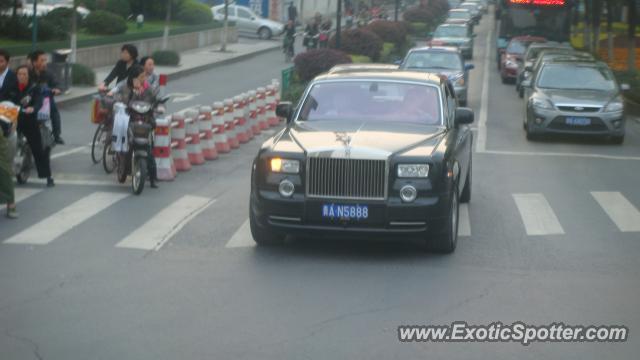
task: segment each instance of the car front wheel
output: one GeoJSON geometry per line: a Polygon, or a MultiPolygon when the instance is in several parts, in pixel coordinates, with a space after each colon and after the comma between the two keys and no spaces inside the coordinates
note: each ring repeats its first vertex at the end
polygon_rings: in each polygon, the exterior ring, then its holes
{"type": "Polygon", "coordinates": [[[259,38],[265,40],[269,39],[272,37],[272,33],[271,30],[265,27],[262,27],[258,32],[259,38]]]}
{"type": "Polygon", "coordinates": [[[250,228],[252,236],[256,244],[264,246],[279,244],[283,242],[285,237],[284,235],[279,233],[272,230],[268,225],[264,226],[260,226],[254,214],[253,207],[253,198],[250,201],[250,214],[249,218],[250,222],[250,228]]]}
{"type": "Polygon", "coordinates": [[[428,241],[427,246],[429,250],[440,253],[447,254],[452,253],[455,249],[457,244],[459,211],[459,198],[458,185],[455,184],[450,195],[450,200],[448,210],[448,215],[444,227],[440,233],[435,235],[433,238],[426,240],[428,241]]]}

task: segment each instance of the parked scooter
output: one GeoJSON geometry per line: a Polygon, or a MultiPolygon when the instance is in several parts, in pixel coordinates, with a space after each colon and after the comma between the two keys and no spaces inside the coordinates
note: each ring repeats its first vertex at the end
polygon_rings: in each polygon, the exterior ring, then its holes
{"type": "MultiPolygon", "coordinates": [[[[131,101],[126,109],[129,115],[129,119],[126,131],[127,135],[124,143],[114,147],[117,151],[116,158],[117,178],[120,183],[124,183],[130,174],[132,178],[132,189],[135,195],[141,194],[144,188],[149,169],[155,169],[155,164],[151,162],[153,158],[150,155],[153,150],[152,146],[153,142],[153,129],[155,125],[155,116],[163,111],[163,104],[170,99],[167,95],[152,103],[144,101],[131,101]]],[[[114,136],[117,133],[114,124],[114,136]]],[[[121,106],[124,105],[120,103],[115,106],[121,106]]]]}

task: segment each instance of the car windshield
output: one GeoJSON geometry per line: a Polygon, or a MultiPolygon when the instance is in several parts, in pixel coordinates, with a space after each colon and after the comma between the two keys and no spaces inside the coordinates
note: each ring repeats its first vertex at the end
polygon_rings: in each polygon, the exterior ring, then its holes
{"type": "Polygon", "coordinates": [[[470,13],[468,12],[463,12],[459,11],[461,12],[450,12],[449,14],[449,18],[454,19],[469,19],[470,17],[470,13]]]}
{"type": "Polygon", "coordinates": [[[506,53],[519,54],[523,54],[526,52],[527,48],[527,44],[523,42],[519,41],[511,41],[508,46],[506,51],[508,52],[506,53]]]}
{"type": "Polygon", "coordinates": [[[376,81],[339,81],[333,82],[320,83],[313,86],[304,101],[297,119],[301,121],[346,121],[385,122],[389,123],[398,122],[405,122],[430,125],[441,125],[439,93],[437,87],[428,85],[400,82],[376,81]]]}
{"type": "Polygon", "coordinates": [[[474,4],[469,3],[467,4],[463,4],[459,6],[459,8],[471,10],[469,11],[475,11],[477,10],[477,6],[474,4]]]}
{"type": "Polygon", "coordinates": [[[438,38],[438,37],[442,38],[443,37],[467,37],[467,31],[466,27],[460,26],[440,26],[442,27],[438,27],[434,33],[434,37],[438,38]]]}
{"type": "Polygon", "coordinates": [[[606,67],[586,66],[566,64],[553,64],[543,67],[539,76],[537,84],[538,88],[553,89],[584,90],[600,90],[607,91],[616,89],[616,84],[612,73],[606,67]]]}
{"type": "Polygon", "coordinates": [[[455,70],[462,71],[462,63],[460,57],[457,53],[441,51],[421,52],[413,52],[408,55],[404,68],[411,69],[440,69],[455,70]]]}

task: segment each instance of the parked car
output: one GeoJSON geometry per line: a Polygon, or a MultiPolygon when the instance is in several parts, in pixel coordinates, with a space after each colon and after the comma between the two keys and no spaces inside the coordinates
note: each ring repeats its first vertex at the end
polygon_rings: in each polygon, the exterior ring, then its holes
{"type": "Polygon", "coordinates": [[[479,6],[480,10],[482,14],[487,14],[488,12],[489,4],[487,0],[466,0],[465,3],[477,3],[479,6]]]}
{"type": "Polygon", "coordinates": [[[430,34],[431,38],[428,45],[443,46],[454,46],[459,48],[465,58],[470,59],[473,57],[474,40],[475,36],[468,25],[462,24],[456,24],[446,23],[438,26],[434,32],[430,34]]]}
{"type": "Polygon", "coordinates": [[[502,83],[513,82],[514,84],[518,73],[518,68],[524,61],[524,55],[529,45],[533,43],[541,43],[546,42],[546,39],[541,37],[523,36],[519,36],[511,39],[501,56],[500,67],[500,71],[502,83]]]}
{"type": "MultiPolygon", "coordinates": [[[[581,60],[595,60],[594,56],[587,52],[563,48],[557,48],[555,49],[550,49],[540,52],[532,67],[526,66],[522,75],[522,81],[529,79],[532,73],[537,71],[540,67],[540,66],[546,62],[558,60],[566,60],[564,61],[572,60],[576,61],[581,60]]],[[[524,90],[521,86],[517,90],[521,99],[524,95],[524,90]]]]}
{"type": "Polygon", "coordinates": [[[598,61],[571,60],[567,61],[556,60],[542,64],[539,70],[533,74],[531,80],[526,80],[521,84],[525,89],[525,105],[524,126],[528,140],[550,133],[592,135],[609,137],[613,143],[620,144],[624,141],[625,132],[624,103],[621,91],[628,89],[628,84],[618,85],[612,72],[606,64],[598,61]]]}
{"type": "Polygon", "coordinates": [[[480,22],[482,15],[480,5],[477,3],[469,2],[465,2],[460,5],[459,5],[457,9],[465,9],[470,11],[473,20],[476,25],[480,22]]]}
{"type": "Polygon", "coordinates": [[[562,43],[554,42],[545,42],[543,43],[532,43],[527,49],[524,56],[524,62],[519,64],[518,67],[516,79],[516,91],[520,91],[520,85],[524,77],[524,72],[526,67],[532,67],[539,53],[545,50],[554,49],[562,49],[573,50],[571,45],[562,43]]]}
{"type": "MultiPolygon", "coordinates": [[[[255,13],[251,8],[239,5],[228,5],[228,20],[236,23],[236,26],[239,32],[246,33],[253,35],[257,35],[261,39],[269,39],[273,36],[282,34],[284,31],[284,24],[268,19],[263,18],[255,13]]],[[[211,8],[215,20],[222,21],[224,18],[224,5],[216,5],[211,8]]]]}
{"type": "Polygon", "coordinates": [[[436,73],[447,77],[453,85],[455,94],[459,104],[466,107],[468,96],[469,70],[474,68],[473,64],[466,64],[462,55],[459,49],[454,47],[446,47],[430,46],[411,49],[400,66],[400,69],[436,73]]]}
{"type": "Polygon", "coordinates": [[[281,102],[276,109],[277,116],[287,119],[287,126],[265,142],[254,159],[252,168],[250,202],[250,227],[253,238],[260,245],[279,243],[288,235],[349,238],[354,237],[366,238],[417,239],[430,249],[448,253],[454,251],[457,242],[459,203],[469,201],[471,196],[472,141],[473,135],[468,126],[475,118],[471,109],[458,108],[450,82],[443,77],[422,72],[402,71],[326,74],[315,78],[306,89],[298,106],[294,109],[290,102],[281,102]]]}
{"type": "Polygon", "coordinates": [[[330,74],[340,73],[357,72],[364,72],[387,71],[393,71],[399,68],[397,64],[371,63],[352,63],[350,64],[342,64],[336,65],[329,70],[330,74]]]}

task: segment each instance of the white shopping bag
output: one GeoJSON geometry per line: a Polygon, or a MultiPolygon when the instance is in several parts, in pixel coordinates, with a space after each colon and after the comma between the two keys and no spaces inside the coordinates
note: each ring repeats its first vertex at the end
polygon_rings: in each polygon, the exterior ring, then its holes
{"type": "Polygon", "coordinates": [[[128,132],[129,116],[126,112],[126,105],[120,102],[114,103],[114,122],[112,134],[112,147],[114,151],[119,152],[124,152],[128,151],[128,138],[127,140],[128,132]]]}

